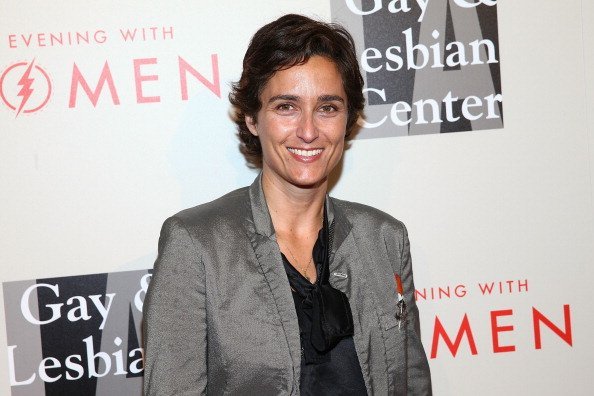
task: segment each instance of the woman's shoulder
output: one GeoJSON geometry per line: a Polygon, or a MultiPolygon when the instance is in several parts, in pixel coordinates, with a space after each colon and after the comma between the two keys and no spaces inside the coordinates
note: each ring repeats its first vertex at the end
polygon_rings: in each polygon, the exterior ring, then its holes
{"type": "Polygon", "coordinates": [[[241,221],[245,215],[246,207],[249,203],[249,196],[248,187],[243,187],[228,193],[212,201],[189,208],[183,210],[170,217],[167,221],[177,221],[183,223],[185,227],[189,228],[200,227],[210,227],[214,225],[220,226],[224,224],[228,225],[237,221],[241,221]]]}
{"type": "Polygon", "coordinates": [[[406,228],[403,222],[397,219],[391,215],[377,208],[364,204],[330,197],[331,201],[337,212],[345,216],[348,221],[355,227],[371,227],[379,230],[388,227],[395,231],[405,231],[406,228]]]}

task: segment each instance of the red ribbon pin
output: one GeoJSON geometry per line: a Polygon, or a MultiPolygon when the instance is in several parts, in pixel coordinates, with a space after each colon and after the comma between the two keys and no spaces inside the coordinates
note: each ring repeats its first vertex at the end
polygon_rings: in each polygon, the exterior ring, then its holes
{"type": "Polygon", "coordinates": [[[397,274],[395,274],[395,280],[398,294],[402,296],[404,295],[404,294],[401,277],[397,274]]]}

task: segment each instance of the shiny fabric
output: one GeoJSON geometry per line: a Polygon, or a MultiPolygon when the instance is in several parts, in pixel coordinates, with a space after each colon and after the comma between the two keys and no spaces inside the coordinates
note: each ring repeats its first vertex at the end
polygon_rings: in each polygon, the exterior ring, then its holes
{"type": "Polygon", "coordinates": [[[342,339],[353,335],[353,325],[351,309],[347,297],[343,292],[332,287],[329,283],[329,228],[326,210],[324,210],[323,226],[314,245],[312,256],[317,275],[317,281],[313,284],[300,274],[282,253],[283,262],[296,305],[299,323],[303,355],[307,364],[318,361],[342,339]]]}
{"type": "MultiPolygon", "coordinates": [[[[214,201],[185,210],[166,220],[161,231],[158,254],[149,288],[144,301],[143,336],[145,351],[144,395],[300,395],[301,353],[298,317],[259,176],[250,187],[236,190],[214,201]]],[[[403,224],[385,213],[371,207],[328,197],[326,203],[329,223],[335,222],[333,241],[329,256],[329,284],[347,295],[352,311],[354,332],[353,339],[368,395],[431,395],[431,385],[428,362],[421,343],[407,231],[403,224]],[[394,278],[395,273],[401,277],[407,313],[398,320],[398,299],[394,278]]]]}
{"type": "Polygon", "coordinates": [[[327,361],[314,364],[302,365],[300,388],[300,396],[339,396],[344,395],[352,396],[367,395],[367,392],[356,353],[354,343],[352,337],[347,337],[342,339],[332,350],[328,352],[327,361]]]}
{"type": "Polygon", "coordinates": [[[283,262],[292,291],[299,324],[302,349],[300,387],[301,395],[367,395],[367,392],[352,337],[353,332],[352,315],[348,301],[344,293],[333,288],[328,281],[328,240],[328,226],[326,213],[324,213],[324,226],[320,231],[312,252],[317,275],[314,285],[298,272],[283,253],[283,262]],[[319,291],[324,286],[324,292],[319,291]]]}

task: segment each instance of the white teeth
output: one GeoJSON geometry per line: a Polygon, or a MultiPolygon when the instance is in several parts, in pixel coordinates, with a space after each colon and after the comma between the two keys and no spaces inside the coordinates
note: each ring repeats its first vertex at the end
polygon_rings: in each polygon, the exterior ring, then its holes
{"type": "Polygon", "coordinates": [[[308,157],[318,155],[324,150],[320,149],[308,150],[303,150],[291,148],[288,148],[288,152],[289,151],[294,154],[301,156],[308,157]]]}

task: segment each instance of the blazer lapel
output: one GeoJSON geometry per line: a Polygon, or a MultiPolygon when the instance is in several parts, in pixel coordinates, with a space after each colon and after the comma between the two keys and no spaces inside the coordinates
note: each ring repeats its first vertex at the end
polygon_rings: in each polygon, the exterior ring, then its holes
{"type": "Polygon", "coordinates": [[[369,295],[366,280],[367,275],[364,271],[364,262],[369,259],[360,248],[352,231],[352,225],[343,211],[334,203],[332,198],[327,198],[328,220],[330,224],[334,219],[334,234],[330,256],[330,284],[346,294],[349,300],[353,316],[354,334],[353,338],[365,382],[368,390],[371,394],[371,386],[368,343],[371,338],[368,326],[363,327],[361,323],[368,323],[370,316],[370,310],[374,310],[374,304],[370,304],[365,295],[369,295]]]}
{"type": "Polygon", "coordinates": [[[290,393],[297,393],[300,375],[301,351],[298,321],[292,295],[286,273],[283,266],[279,248],[261,184],[261,173],[249,188],[250,205],[246,209],[245,224],[248,235],[263,275],[268,283],[274,300],[285,335],[293,365],[293,389],[290,393]]]}
{"type": "Polygon", "coordinates": [[[332,243],[330,254],[330,262],[332,262],[335,255],[340,248],[342,244],[350,233],[352,226],[342,211],[337,208],[331,198],[327,197],[326,200],[326,207],[328,218],[328,224],[334,224],[332,243]]]}

